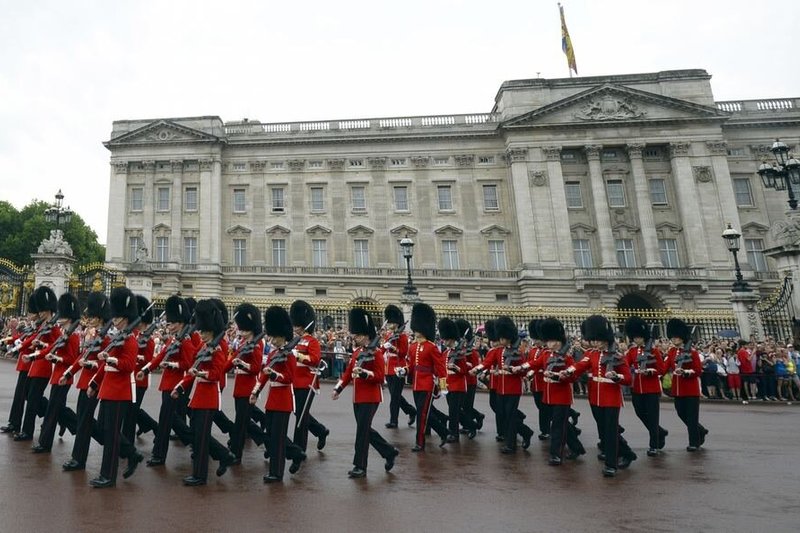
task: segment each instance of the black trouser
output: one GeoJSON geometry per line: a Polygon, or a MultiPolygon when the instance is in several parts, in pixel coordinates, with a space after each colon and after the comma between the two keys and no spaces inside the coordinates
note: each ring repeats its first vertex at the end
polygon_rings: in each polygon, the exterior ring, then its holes
{"type": "Polygon", "coordinates": [[[206,480],[208,475],[208,468],[209,456],[215,460],[221,462],[225,461],[229,455],[228,449],[217,440],[211,436],[211,427],[213,422],[214,414],[219,410],[213,409],[191,409],[191,428],[193,439],[193,447],[192,476],[201,479],[206,480]]]}
{"type": "Polygon", "coordinates": [[[677,415],[687,427],[689,440],[689,446],[697,447],[701,445],[702,435],[707,431],[699,422],[699,397],[675,397],[675,407],[677,415]]]}
{"type": "Polygon", "coordinates": [[[444,440],[447,436],[447,427],[444,421],[435,413],[432,415],[433,405],[432,407],[433,399],[432,391],[414,391],[413,396],[417,412],[417,425],[416,438],[415,442],[417,446],[425,447],[425,432],[427,426],[431,427],[444,440]]]}
{"type": "Polygon", "coordinates": [[[520,398],[518,395],[498,395],[499,401],[499,408],[502,413],[502,418],[504,425],[502,433],[504,437],[505,446],[512,449],[516,448],[516,439],[518,428],[518,424],[522,423],[517,414],[520,398]]]}
{"type": "Polygon", "coordinates": [[[503,412],[500,406],[500,395],[492,388],[489,393],[489,403],[491,410],[495,413],[496,434],[501,437],[504,433],[505,422],[503,418],[503,412]]]}
{"type": "Polygon", "coordinates": [[[592,405],[591,410],[597,424],[602,448],[600,449],[605,456],[605,466],[616,469],[619,457],[631,457],[634,455],[627,442],[621,435],[619,423],[620,407],[600,407],[592,405]]]}
{"type": "Polygon", "coordinates": [[[311,406],[316,393],[312,392],[310,388],[306,389],[294,389],[295,405],[295,416],[297,421],[293,436],[293,442],[304,451],[306,450],[309,432],[317,438],[326,432],[327,428],[315,419],[310,413],[311,406]],[[302,412],[307,400],[308,405],[303,414],[302,412]]]}
{"type": "Polygon", "coordinates": [[[474,402],[477,388],[477,385],[473,385],[469,384],[466,391],[462,408],[464,417],[474,421],[476,427],[481,419],[483,418],[483,414],[478,411],[474,406],[474,402]]]}
{"type": "Polygon", "coordinates": [[[246,436],[249,432],[257,444],[263,444],[263,432],[255,422],[251,419],[253,407],[249,401],[249,397],[234,397],[235,411],[235,419],[228,432],[230,436],[230,450],[237,459],[241,459],[245,442],[246,436]],[[256,436],[253,435],[253,428],[255,428],[256,436]]]}
{"type": "Polygon", "coordinates": [[[476,430],[475,420],[471,417],[464,416],[464,405],[466,392],[460,391],[449,391],[446,397],[448,405],[448,431],[450,435],[458,437],[459,433],[459,425],[463,426],[468,430],[476,430]]]}
{"type": "Polygon", "coordinates": [[[394,447],[387,442],[380,434],[371,427],[374,416],[379,406],[379,403],[354,403],[353,407],[356,423],[356,434],[354,450],[353,466],[366,470],[367,466],[369,446],[372,445],[384,459],[390,456],[394,453],[394,447]]]}
{"type": "Polygon", "coordinates": [[[282,479],[285,468],[287,432],[288,428],[290,413],[281,411],[265,411],[266,416],[269,438],[268,442],[270,454],[269,474],[282,479]]]}
{"type": "Polygon", "coordinates": [[[42,417],[46,409],[46,404],[47,400],[44,397],[44,392],[49,382],[49,377],[28,377],[28,392],[21,432],[31,436],[33,435],[35,428],[35,423],[37,415],[42,417]]]}
{"type": "Polygon", "coordinates": [[[649,449],[656,449],[660,447],[659,445],[664,429],[660,427],[659,423],[660,417],[660,393],[651,393],[641,394],[631,393],[631,399],[636,415],[641,420],[648,431],[649,435],[649,449]]]}
{"type": "Polygon", "coordinates": [[[44,448],[50,450],[52,446],[57,425],[60,422],[64,423],[63,411],[66,403],[68,393],[71,385],[51,385],[51,391],[46,414],[43,421],[38,443],[44,448]]]}
{"type": "Polygon", "coordinates": [[[389,423],[398,424],[399,411],[402,410],[407,416],[413,416],[418,412],[402,395],[405,379],[394,375],[386,375],[387,386],[390,396],[389,410],[390,416],[389,423]]]}
{"type": "Polygon", "coordinates": [[[169,438],[170,432],[174,424],[174,420],[177,416],[177,409],[181,399],[176,400],[171,398],[171,390],[161,391],[162,401],[158,421],[158,425],[155,433],[153,445],[152,456],[155,458],[166,460],[169,447],[169,438]]]}
{"type": "Polygon", "coordinates": [[[128,414],[125,418],[123,425],[122,432],[128,441],[132,443],[135,442],[136,432],[136,427],[140,417],[140,407],[147,389],[146,387],[139,387],[137,386],[135,391],[136,395],[135,402],[132,403],[129,409],[128,414]]]}
{"type": "Polygon", "coordinates": [[[158,422],[149,415],[145,410],[140,407],[138,412],[137,421],[139,432],[144,433],[152,431],[155,434],[158,427],[158,422]]]}
{"type": "Polygon", "coordinates": [[[94,415],[99,401],[96,396],[89,398],[85,390],[80,390],[77,405],[77,425],[75,439],[72,452],[72,458],[81,465],[85,465],[88,454],[91,440],[93,433],[98,436],[97,424],[95,422],[94,415]]]}
{"type": "Polygon", "coordinates": [[[121,432],[123,422],[132,404],[130,401],[108,400],[101,400],[100,405],[99,424],[103,442],[103,453],[100,476],[115,482],[117,476],[119,457],[130,459],[136,452],[136,449],[126,437],[121,432]]]}
{"type": "Polygon", "coordinates": [[[551,421],[553,417],[552,406],[544,403],[543,398],[543,392],[539,391],[535,391],[532,393],[534,400],[534,402],[538,410],[538,418],[539,432],[544,435],[551,434],[551,421]]]}
{"type": "Polygon", "coordinates": [[[568,422],[572,408],[568,405],[548,405],[550,411],[552,415],[550,434],[550,455],[563,458],[564,446],[566,444],[572,452],[580,454],[586,452],[579,439],[574,426],[568,422]]]}
{"type": "Polygon", "coordinates": [[[15,389],[12,403],[9,415],[9,425],[18,431],[19,431],[22,425],[25,404],[28,394],[28,371],[18,371],[18,377],[15,389]]]}

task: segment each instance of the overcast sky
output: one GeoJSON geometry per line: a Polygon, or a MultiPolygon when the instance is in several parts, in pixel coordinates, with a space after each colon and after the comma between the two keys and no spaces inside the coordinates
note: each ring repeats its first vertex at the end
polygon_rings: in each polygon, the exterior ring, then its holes
{"type": "MultiPolygon", "coordinates": [[[[389,3],[380,1],[158,0],[0,0],[0,197],[20,208],[35,198],[51,201],[60,187],[69,203],[106,241],[109,153],[100,143],[109,137],[113,120],[124,119],[216,115],[227,121],[246,117],[266,122],[488,112],[501,82],[512,79],[569,76],[561,45],[557,2],[547,0],[406,0],[389,3]]],[[[800,70],[796,66],[799,16],[796,1],[763,0],[691,1],[563,0],[580,74],[586,76],[701,68],[713,75],[712,86],[717,100],[800,96],[800,70]]]]}

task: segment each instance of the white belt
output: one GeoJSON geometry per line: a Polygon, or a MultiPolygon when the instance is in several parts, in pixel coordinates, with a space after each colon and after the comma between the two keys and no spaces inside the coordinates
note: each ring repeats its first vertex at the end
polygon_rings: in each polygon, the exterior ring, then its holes
{"type": "Polygon", "coordinates": [[[544,380],[544,382],[553,384],[560,383],[562,382],[560,381],[545,377],[544,380]]]}
{"type": "Polygon", "coordinates": [[[196,376],[196,381],[200,383],[216,383],[216,382],[199,376],[197,378],[196,376]]]}
{"type": "Polygon", "coordinates": [[[119,369],[114,367],[107,364],[105,366],[106,372],[119,372],[119,369]]]}
{"type": "Polygon", "coordinates": [[[291,386],[291,384],[287,384],[276,382],[271,382],[270,385],[272,387],[287,387],[291,386]]]}
{"type": "Polygon", "coordinates": [[[608,378],[602,377],[594,377],[592,378],[594,382],[603,383],[615,383],[614,380],[608,378]]]}
{"type": "Polygon", "coordinates": [[[234,371],[234,374],[237,375],[242,375],[249,374],[248,370],[236,368],[234,371]]]}

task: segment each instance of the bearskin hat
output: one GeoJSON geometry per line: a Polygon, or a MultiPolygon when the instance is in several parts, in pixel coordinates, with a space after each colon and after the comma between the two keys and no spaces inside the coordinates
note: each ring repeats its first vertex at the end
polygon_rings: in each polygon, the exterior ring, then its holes
{"type": "Polygon", "coordinates": [[[99,318],[104,323],[108,322],[111,318],[111,308],[107,296],[101,292],[90,292],[88,298],[85,313],[88,318],[99,318]]]}
{"type": "Polygon", "coordinates": [[[385,307],[384,312],[384,318],[387,323],[395,324],[401,327],[404,323],[404,316],[403,312],[400,308],[395,305],[390,304],[385,307]]]}
{"type": "Polygon", "coordinates": [[[215,298],[209,298],[208,300],[212,302],[219,310],[222,318],[226,326],[228,325],[229,321],[229,315],[227,307],[221,299],[215,298]]]}
{"type": "Polygon", "coordinates": [[[226,323],[223,319],[222,313],[216,303],[209,299],[199,300],[195,308],[195,317],[198,330],[203,331],[212,332],[215,337],[224,331],[226,327],[226,323]]]}
{"type": "Polygon", "coordinates": [[[124,318],[130,321],[134,321],[138,316],[138,308],[135,295],[127,287],[119,287],[112,290],[110,300],[112,316],[124,318]]]}
{"type": "Polygon", "coordinates": [[[550,317],[543,320],[539,320],[538,329],[540,336],[540,340],[544,342],[551,341],[551,340],[558,341],[565,345],[567,342],[565,330],[562,322],[556,318],[550,317]]]}
{"type": "Polygon", "coordinates": [[[371,316],[363,308],[355,307],[349,311],[349,330],[351,334],[358,335],[364,335],[369,336],[370,340],[374,339],[377,334],[377,330],[371,316]]]}
{"type": "Polygon", "coordinates": [[[170,323],[181,323],[185,324],[188,323],[191,315],[187,302],[179,296],[173,295],[168,298],[165,303],[165,311],[166,321],[170,323]]]}
{"type": "Polygon", "coordinates": [[[58,298],[53,290],[49,287],[42,285],[35,290],[33,294],[38,312],[48,311],[52,313],[56,313],[58,306],[58,298]]]}
{"type": "Polygon", "coordinates": [[[412,309],[410,325],[412,331],[419,334],[432,341],[435,339],[436,315],[432,307],[423,303],[416,303],[412,309]]]}
{"type": "Polygon", "coordinates": [[[581,326],[582,335],[584,340],[591,341],[605,341],[610,343],[614,343],[614,336],[613,331],[607,319],[601,315],[591,315],[584,320],[581,326]]]}
{"type": "Polygon", "coordinates": [[[690,336],[690,331],[688,326],[682,319],[672,318],[667,323],[667,337],[671,339],[672,338],[677,337],[681,339],[685,342],[689,340],[690,336]]]}
{"type": "Polygon", "coordinates": [[[469,322],[464,319],[460,318],[455,320],[455,325],[459,335],[459,338],[463,337],[468,343],[473,341],[474,335],[473,329],[469,322]]]}
{"type": "Polygon", "coordinates": [[[27,312],[31,314],[35,314],[39,312],[36,302],[35,294],[31,293],[28,300],[27,312]]]}
{"type": "Polygon", "coordinates": [[[253,305],[249,303],[241,303],[234,312],[234,320],[236,323],[239,330],[252,332],[254,336],[258,336],[262,331],[261,315],[258,309],[253,305]]]}
{"type": "Polygon", "coordinates": [[[516,326],[511,318],[507,316],[499,316],[495,323],[495,327],[498,339],[506,339],[509,343],[513,344],[518,340],[519,332],[516,326]]]}
{"type": "Polygon", "coordinates": [[[459,332],[454,321],[449,318],[444,318],[438,321],[438,327],[439,335],[442,340],[457,340],[461,338],[461,332],[459,332]]]}
{"type": "Polygon", "coordinates": [[[499,340],[499,338],[496,329],[496,320],[490,319],[485,322],[484,326],[485,332],[487,339],[491,342],[495,342],[499,340]]]}
{"type": "Polygon", "coordinates": [[[58,300],[57,305],[57,309],[59,317],[74,322],[80,319],[81,314],[79,301],[72,293],[64,293],[58,300]]]}
{"type": "Polygon", "coordinates": [[[153,308],[150,308],[150,303],[146,297],[137,294],[136,296],[138,311],[142,317],[141,323],[146,324],[152,324],[154,317],[153,308]]]}
{"type": "Polygon", "coordinates": [[[194,312],[197,304],[197,300],[192,297],[188,297],[184,299],[188,309],[189,313],[189,323],[195,324],[195,316],[194,312]]]}
{"type": "Polygon", "coordinates": [[[283,307],[277,306],[271,306],[265,311],[264,318],[264,329],[267,335],[271,337],[281,337],[290,341],[293,337],[292,323],[288,312],[283,307]]]}
{"type": "Polygon", "coordinates": [[[291,320],[293,326],[297,327],[304,328],[307,333],[313,333],[315,329],[315,312],[312,306],[303,300],[297,300],[292,303],[289,313],[291,320]]]}
{"type": "Polygon", "coordinates": [[[645,321],[641,318],[637,316],[630,316],[625,323],[625,334],[631,341],[637,337],[642,337],[646,343],[650,338],[650,329],[645,321]]]}
{"type": "Polygon", "coordinates": [[[528,327],[528,332],[530,337],[535,340],[542,340],[540,331],[539,330],[540,326],[543,321],[542,319],[534,319],[529,322],[528,327]]]}

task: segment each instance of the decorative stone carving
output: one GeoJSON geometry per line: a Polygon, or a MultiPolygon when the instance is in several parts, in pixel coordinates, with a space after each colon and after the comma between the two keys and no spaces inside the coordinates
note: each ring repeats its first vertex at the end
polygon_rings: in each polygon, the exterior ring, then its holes
{"type": "Polygon", "coordinates": [[[345,159],[328,159],[327,162],[329,169],[334,170],[340,170],[344,169],[345,159]]]}
{"type": "Polygon", "coordinates": [[[126,161],[113,161],[112,164],[116,173],[119,174],[124,174],[128,172],[128,162],[126,161]]]}
{"type": "Polygon", "coordinates": [[[63,233],[60,229],[50,230],[50,237],[42,241],[36,253],[43,254],[60,255],[72,257],[73,256],[73,252],[68,242],[64,238],[63,233]]]}
{"type": "Polygon", "coordinates": [[[633,159],[638,158],[636,159],[642,158],[643,150],[645,146],[643,143],[632,143],[627,145],[627,150],[629,158],[633,159]]]}
{"type": "Polygon", "coordinates": [[[600,154],[602,149],[602,145],[586,145],[584,148],[586,156],[588,160],[600,160],[600,154]]]}
{"type": "Polygon", "coordinates": [[[686,156],[689,154],[690,144],[689,142],[677,142],[673,143],[670,143],[669,147],[670,149],[670,156],[673,157],[686,156]]]}
{"type": "Polygon", "coordinates": [[[712,172],[711,167],[707,166],[693,166],[692,169],[694,178],[697,182],[704,183],[708,183],[713,180],[713,176],[712,172]]]}
{"type": "Polygon", "coordinates": [[[410,159],[413,165],[417,168],[423,168],[428,166],[430,161],[430,157],[426,156],[412,156],[410,159]]]}
{"type": "Polygon", "coordinates": [[[387,157],[371,157],[366,159],[368,163],[371,168],[384,168],[386,165],[387,157]]]}
{"type": "Polygon", "coordinates": [[[506,157],[508,161],[512,163],[519,162],[524,162],[527,160],[528,152],[528,148],[509,148],[506,152],[506,157]]]}
{"type": "Polygon", "coordinates": [[[716,141],[706,141],[706,144],[711,154],[712,155],[727,156],[727,143],[724,141],[716,141]]]}
{"type": "Polygon", "coordinates": [[[561,153],[561,146],[543,146],[542,150],[545,156],[548,161],[560,161],[561,153]]]}
{"type": "Polygon", "coordinates": [[[263,172],[266,168],[266,161],[251,161],[250,164],[251,170],[255,172],[263,172]]]}
{"type": "Polygon", "coordinates": [[[774,223],[770,229],[770,236],[776,247],[785,246],[800,245],[800,217],[796,216],[778,220],[774,223]]]}
{"type": "Polygon", "coordinates": [[[180,160],[176,159],[174,160],[170,160],[171,168],[173,172],[181,172],[183,169],[183,160],[180,160]]]}
{"type": "Polygon", "coordinates": [[[770,150],[771,146],[767,145],[751,145],[750,147],[755,159],[759,161],[766,160],[773,161],[774,159],[772,152],[770,150]]]}
{"type": "Polygon", "coordinates": [[[621,120],[639,118],[647,114],[643,111],[639,110],[638,106],[628,98],[619,98],[610,94],[606,94],[589,102],[582,108],[574,113],[574,117],[583,120],[601,121],[602,120],[621,120]]]}
{"type": "Polygon", "coordinates": [[[305,165],[305,160],[289,160],[287,163],[288,167],[290,171],[300,171],[304,169],[305,165]]]}
{"type": "Polygon", "coordinates": [[[155,169],[156,162],[153,160],[144,160],[141,162],[143,170],[150,172],[154,171],[155,169]]]}
{"type": "Polygon", "coordinates": [[[530,170],[528,173],[530,185],[539,187],[548,184],[548,176],[546,171],[542,170],[530,170]]]}
{"type": "Polygon", "coordinates": [[[455,155],[454,158],[457,166],[464,167],[468,167],[473,165],[474,163],[475,156],[470,154],[462,154],[458,155],[455,155]]]}
{"type": "Polygon", "coordinates": [[[212,170],[213,159],[200,159],[199,162],[199,166],[201,171],[208,171],[212,170]]]}

